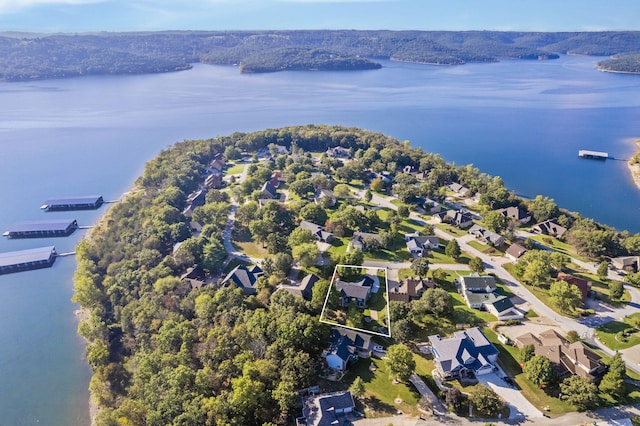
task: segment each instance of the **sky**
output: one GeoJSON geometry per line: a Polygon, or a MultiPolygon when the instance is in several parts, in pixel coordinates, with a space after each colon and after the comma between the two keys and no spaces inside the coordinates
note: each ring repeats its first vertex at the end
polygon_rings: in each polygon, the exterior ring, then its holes
{"type": "Polygon", "coordinates": [[[492,30],[515,31],[573,31],[640,30],[640,1],[636,0],[0,0],[0,31],[63,32],[176,30],[251,30],[274,29],[378,29],[401,30],[492,30]]]}

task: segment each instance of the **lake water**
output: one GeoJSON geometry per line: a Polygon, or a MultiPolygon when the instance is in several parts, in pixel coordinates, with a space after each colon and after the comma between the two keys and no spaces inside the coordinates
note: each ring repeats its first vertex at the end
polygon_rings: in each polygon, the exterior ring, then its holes
{"type": "MultiPolygon", "coordinates": [[[[347,72],[294,72],[241,76],[236,68],[197,65],[190,71],[158,75],[84,78],[24,83],[0,84],[0,229],[16,221],[58,217],[76,217],[81,225],[93,224],[105,210],[46,214],[38,209],[45,199],[58,196],[102,194],[106,200],[116,200],[142,172],[145,162],[176,141],[297,124],[318,123],[356,126],[386,133],[460,164],[472,163],[484,172],[502,176],[507,186],[524,196],[549,195],[561,206],[622,229],[640,232],[640,191],[634,187],[624,162],[579,160],[578,149],[603,150],[618,158],[627,159],[635,149],[628,139],[640,136],[640,76],[601,73],[593,68],[599,58],[563,57],[559,60],[542,62],[508,61],[499,63],[444,67],[385,62],[383,70],[347,72]]],[[[0,276],[0,425],[84,425],[88,423],[87,390],[90,373],[85,361],[83,342],[76,334],[77,321],[71,301],[74,257],[59,258],[52,269],[0,276]]],[[[55,244],[59,252],[70,252],[82,236],[83,230],[69,238],[40,240],[0,240],[1,252],[55,244]]]]}

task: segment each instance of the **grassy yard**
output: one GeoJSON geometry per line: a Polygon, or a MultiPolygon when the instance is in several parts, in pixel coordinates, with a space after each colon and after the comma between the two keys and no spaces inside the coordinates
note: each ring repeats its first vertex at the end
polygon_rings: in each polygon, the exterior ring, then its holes
{"type": "Polygon", "coordinates": [[[232,175],[241,174],[247,165],[243,164],[235,164],[226,170],[225,173],[227,175],[232,175]]]}
{"type": "Polygon", "coordinates": [[[445,254],[445,250],[441,245],[440,248],[431,251],[427,258],[431,263],[438,264],[468,264],[470,260],[470,256],[465,253],[463,253],[457,260],[445,254]]]}
{"type": "Polygon", "coordinates": [[[227,274],[237,266],[239,265],[243,265],[247,266],[251,264],[251,263],[242,260],[237,258],[232,258],[222,273],[227,274]]]}
{"type": "Polygon", "coordinates": [[[500,250],[496,248],[476,240],[471,240],[468,244],[472,247],[484,254],[498,256],[502,256],[503,254],[500,250]]]}
{"type": "MultiPolygon", "coordinates": [[[[417,403],[421,397],[413,385],[409,383],[402,383],[394,384],[389,378],[387,366],[385,361],[377,358],[360,359],[349,371],[340,382],[334,384],[335,390],[348,388],[358,376],[363,379],[365,386],[365,394],[363,398],[365,409],[365,416],[370,418],[375,417],[383,417],[394,415],[399,411],[412,415],[418,415],[417,403]],[[397,402],[398,398],[401,402],[397,402]]],[[[416,373],[426,381],[431,380],[431,372],[434,367],[433,361],[428,360],[417,354],[413,354],[416,362],[416,373]]]]}
{"type": "Polygon", "coordinates": [[[577,270],[570,270],[569,273],[574,276],[591,281],[592,285],[591,289],[598,299],[613,305],[618,305],[625,304],[631,301],[631,297],[629,293],[625,288],[622,299],[618,301],[612,301],[609,297],[609,283],[612,282],[603,280],[595,274],[580,272],[577,270]]]}
{"type": "Polygon", "coordinates": [[[550,248],[554,250],[578,259],[585,262],[589,262],[591,260],[584,256],[578,255],[574,247],[567,243],[561,241],[556,238],[546,235],[534,235],[531,239],[550,248]]]}
{"type": "Polygon", "coordinates": [[[455,227],[448,224],[445,224],[441,223],[439,224],[435,224],[435,227],[442,230],[451,235],[454,237],[461,237],[467,235],[467,231],[459,229],[455,227]]]}
{"type": "Polygon", "coordinates": [[[232,243],[235,249],[244,253],[249,257],[254,258],[263,258],[267,256],[268,252],[266,248],[263,248],[262,244],[251,241],[242,241],[244,242],[233,241],[232,243]]]}
{"type": "Polygon", "coordinates": [[[640,318],[640,313],[637,313],[624,318],[624,321],[614,321],[604,324],[597,328],[595,333],[599,340],[608,347],[615,350],[618,349],[625,349],[636,345],[640,343],[640,332],[636,331],[627,337],[623,337],[622,334],[625,330],[634,328],[633,321],[640,318]]]}

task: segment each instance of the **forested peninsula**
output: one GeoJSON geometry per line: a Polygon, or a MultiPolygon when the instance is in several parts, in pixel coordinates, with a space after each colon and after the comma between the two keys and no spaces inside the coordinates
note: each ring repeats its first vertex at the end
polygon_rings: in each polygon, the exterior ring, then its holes
{"type": "Polygon", "coordinates": [[[185,31],[80,34],[54,34],[50,35],[10,33],[0,37],[0,81],[19,81],[107,74],[137,74],[167,72],[188,69],[195,63],[238,66],[241,72],[270,72],[286,70],[350,70],[379,68],[378,59],[447,65],[459,65],[472,62],[495,62],[502,58],[540,60],[557,58],[558,54],[613,55],[636,52],[640,41],[640,32],[567,32],[559,33],[472,31],[394,31],[298,30],[294,31],[185,31]]]}
{"type": "Polygon", "coordinates": [[[640,53],[632,53],[634,54],[616,55],[608,60],[602,61],[598,63],[598,68],[603,71],[636,74],[640,74],[640,53]]]}
{"type": "MultiPolygon", "coordinates": [[[[111,208],[89,236],[78,245],[73,299],[91,314],[79,326],[79,333],[88,340],[87,359],[93,372],[90,384],[91,395],[100,407],[97,425],[291,425],[300,413],[298,392],[319,384],[324,391],[343,384],[322,379],[326,373],[321,354],[328,344],[330,326],[318,321],[336,264],[359,265],[365,257],[390,261],[407,258],[404,234],[418,229],[408,214],[443,202],[459,187],[477,195],[477,211],[486,214],[484,223],[512,239],[518,223],[507,224],[496,209],[516,206],[529,212],[535,222],[551,220],[568,231],[563,239],[577,248],[579,255],[597,258],[640,253],[640,235],[621,232],[560,208],[546,196],[524,201],[505,188],[501,179],[481,173],[471,166],[450,165],[441,158],[379,133],[337,126],[307,125],[180,142],[149,161],[130,194],[111,208]],[[302,297],[280,288],[288,279],[294,262],[305,272],[319,277],[311,293],[302,297]],[[319,264],[315,237],[300,225],[301,220],[316,223],[337,236],[319,264]],[[243,264],[246,271],[257,271],[250,256],[260,257],[260,275],[255,283],[244,281],[222,285],[224,276],[243,264]],[[365,237],[367,255],[357,249],[345,252],[344,240],[362,232],[380,237],[365,237]],[[399,204],[398,210],[370,205],[371,193],[390,194],[399,204]],[[235,212],[232,231],[224,233],[232,208],[235,212]],[[236,245],[234,254],[226,252],[227,243],[236,245]],[[287,191],[286,202],[276,195],[287,191]],[[222,176],[226,185],[214,178],[222,176]]],[[[408,343],[437,326],[441,334],[456,331],[455,319],[446,319],[454,311],[451,305],[443,311],[422,300],[407,304],[391,302],[391,339],[383,343],[408,343]]],[[[467,324],[480,324],[484,320],[462,306],[455,306],[467,324]]],[[[432,271],[439,284],[457,294],[445,271],[432,271]]],[[[371,392],[363,402],[379,409],[389,406],[377,399],[385,397],[371,392]]],[[[442,252],[440,259],[466,258],[451,247],[442,252]]],[[[627,276],[628,282],[640,283],[640,273],[627,276]]],[[[529,278],[525,261],[518,267],[529,278]]],[[[421,374],[431,377],[429,368],[421,374]]]]}

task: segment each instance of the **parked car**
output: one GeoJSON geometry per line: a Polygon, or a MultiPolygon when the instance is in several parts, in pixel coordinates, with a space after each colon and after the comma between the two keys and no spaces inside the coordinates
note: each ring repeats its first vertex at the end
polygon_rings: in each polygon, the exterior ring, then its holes
{"type": "Polygon", "coordinates": [[[373,351],[378,352],[386,352],[384,348],[380,345],[374,345],[372,349],[373,351]]]}

